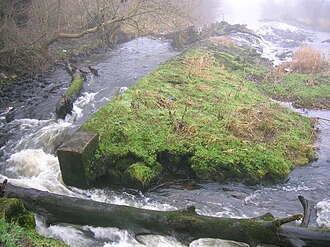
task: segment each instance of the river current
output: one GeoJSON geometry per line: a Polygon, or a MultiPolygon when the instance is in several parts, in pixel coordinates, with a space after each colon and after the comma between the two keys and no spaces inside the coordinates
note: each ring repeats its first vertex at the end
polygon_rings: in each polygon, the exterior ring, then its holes
{"type": "MultiPolygon", "coordinates": [[[[60,95],[64,93],[69,84],[70,78],[63,69],[58,69],[43,78],[48,86],[43,89],[53,92],[48,98],[33,106],[16,104],[1,107],[1,113],[8,111],[10,107],[16,107],[20,117],[6,124],[3,113],[0,119],[0,126],[9,136],[7,143],[0,150],[0,180],[7,178],[13,184],[25,187],[31,187],[55,193],[84,198],[92,200],[157,210],[171,210],[184,208],[188,205],[195,205],[199,214],[223,217],[254,217],[269,212],[278,217],[283,217],[303,211],[298,199],[298,195],[302,195],[316,205],[314,209],[317,215],[312,219],[311,225],[319,227],[330,227],[330,180],[328,175],[330,171],[330,111],[310,111],[294,109],[307,116],[321,118],[318,125],[319,131],[319,137],[316,144],[318,148],[318,160],[307,166],[293,170],[285,183],[266,187],[258,186],[247,186],[240,184],[199,184],[193,181],[186,180],[176,181],[144,194],[130,190],[116,191],[104,189],[96,189],[84,190],[65,186],[62,180],[56,153],[56,149],[63,139],[74,131],[96,111],[106,104],[123,89],[132,85],[168,59],[178,54],[166,40],[153,40],[145,38],[140,38],[122,45],[110,52],[92,56],[82,61],[77,61],[78,67],[85,68],[89,65],[96,67],[100,70],[100,77],[88,76],[83,93],[74,104],[74,110],[72,116],[67,116],[65,120],[55,120],[54,111],[56,102],[60,95]]],[[[62,224],[47,227],[40,216],[36,215],[38,231],[44,235],[61,239],[72,246],[182,246],[177,240],[171,237],[153,236],[144,236],[136,239],[127,231],[114,228],[97,228],[89,226],[77,226],[62,224]]],[[[257,44],[262,46],[265,57],[272,58],[279,45],[263,39],[257,44]]],[[[222,246],[219,240],[202,239],[193,242],[190,246],[222,246]]],[[[284,29],[296,29],[286,24],[277,23],[272,25],[284,29]]],[[[259,33],[270,30],[266,24],[262,26],[259,33]]],[[[313,33],[321,41],[323,33],[313,33]]],[[[285,103],[287,107],[292,107],[289,103],[285,103]]]]}

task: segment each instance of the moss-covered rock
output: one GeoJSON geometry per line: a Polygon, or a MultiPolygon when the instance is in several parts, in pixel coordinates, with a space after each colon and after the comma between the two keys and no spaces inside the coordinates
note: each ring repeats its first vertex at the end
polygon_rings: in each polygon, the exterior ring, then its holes
{"type": "Polygon", "coordinates": [[[72,75],[72,81],[70,86],[66,92],[59,100],[56,105],[55,109],[56,115],[59,118],[64,119],[67,114],[71,114],[73,109],[73,104],[80,94],[84,82],[86,78],[84,74],[76,73],[72,75]]]}
{"type": "Polygon", "coordinates": [[[137,188],[143,190],[147,188],[152,180],[156,178],[158,172],[143,163],[138,162],[131,165],[130,165],[126,171],[127,176],[126,184],[130,187],[137,188]]]}
{"type": "Polygon", "coordinates": [[[19,199],[11,198],[0,198],[0,219],[9,223],[15,223],[22,227],[34,229],[35,227],[35,222],[33,213],[30,212],[26,210],[23,204],[19,199]]]}
{"type": "Polygon", "coordinates": [[[79,95],[81,91],[83,84],[85,80],[85,78],[83,74],[74,74],[72,78],[72,81],[70,86],[66,92],[65,96],[66,95],[69,98],[74,101],[79,95]]]}
{"type": "MultiPolygon", "coordinates": [[[[95,157],[95,166],[105,167],[113,177],[120,177],[125,172],[133,176],[142,184],[152,184],[159,175],[159,163],[162,167],[161,177],[181,174],[181,177],[196,177],[201,180],[223,181],[230,179],[251,183],[256,183],[268,180],[275,181],[285,178],[294,166],[307,164],[314,156],[313,144],[315,137],[312,121],[274,102],[260,90],[259,81],[267,79],[267,69],[262,65],[263,61],[252,48],[209,44],[202,47],[192,49],[168,61],[99,111],[83,125],[82,129],[96,132],[101,138],[95,157]]],[[[107,179],[110,183],[114,182],[124,184],[120,179],[107,179]]]]}
{"type": "Polygon", "coordinates": [[[34,216],[32,212],[26,210],[23,204],[19,199],[13,198],[0,198],[0,246],[41,246],[48,247],[67,246],[65,244],[59,241],[44,237],[38,234],[35,229],[35,221],[34,216]]]}

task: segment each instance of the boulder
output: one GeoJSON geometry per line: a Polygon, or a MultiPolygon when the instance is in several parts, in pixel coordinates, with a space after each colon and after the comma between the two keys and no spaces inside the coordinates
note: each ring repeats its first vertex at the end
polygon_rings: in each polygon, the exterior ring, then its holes
{"type": "Polygon", "coordinates": [[[96,148],[98,147],[98,135],[92,132],[81,131],[77,131],[71,136],[69,140],[65,142],[58,148],[57,153],[64,183],[67,185],[82,188],[88,188],[95,179],[96,175],[96,172],[92,164],[92,162],[96,148]]]}

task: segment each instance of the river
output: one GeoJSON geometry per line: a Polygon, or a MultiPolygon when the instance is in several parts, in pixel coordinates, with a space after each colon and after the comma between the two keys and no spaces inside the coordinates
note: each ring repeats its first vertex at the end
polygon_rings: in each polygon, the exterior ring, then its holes
{"type": "MultiPolygon", "coordinates": [[[[65,186],[62,180],[56,153],[56,149],[63,139],[75,130],[95,112],[111,100],[122,88],[129,87],[169,58],[178,54],[166,40],[153,40],[145,38],[140,38],[121,45],[115,50],[102,54],[92,56],[77,63],[78,67],[85,68],[89,65],[96,67],[100,70],[100,77],[88,76],[83,93],[74,104],[74,112],[64,120],[56,120],[54,115],[55,103],[69,85],[70,78],[64,70],[58,69],[38,81],[33,88],[26,88],[0,109],[0,127],[8,137],[5,145],[0,148],[0,180],[7,178],[13,184],[27,187],[31,187],[56,193],[110,203],[160,210],[169,210],[184,208],[188,205],[195,205],[199,214],[232,217],[252,217],[271,212],[278,218],[303,211],[297,197],[301,194],[316,205],[317,217],[312,219],[312,226],[330,227],[330,181],[328,177],[330,170],[330,111],[307,111],[294,109],[302,114],[323,119],[319,122],[318,159],[309,166],[298,168],[292,171],[286,182],[268,187],[256,186],[247,186],[240,184],[200,184],[188,180],[177,181],[144,194],[131,190],[115,191],[103,189],[83,190],[65,186]],[[16,118],[9,123],[5,122],[4,113],[10,109],[13,106],[16,110],[16,118]],[[22,97],[25,91],[39,91],[43,96],[22,97]]],[[[44,235],[58,238],[73,246],[183,246],[173,237],[149,236],[140,237],[138,242],[128,231],[111,228],[98,228],[87,226],[76,226],[61,224],[47,227],[40,216],[36,216],[38,231],[44,235]]],[[[251,26],[266,38],[265,32],[274,32],[275,28],[281,30],[306,33],[306,42],[318,46],[324,45],[320,42],[327,34],[308,30],[304,30],[282,23],[259,23],[251,26]]],[[[282,44],[271,39],[262,38],[257,45],[261,47],[265,55],[276,63],[280,61],[275,55],[282,44]]],[[[217,246],[216,240],[197,240],[190,246],[217,246]]],[[[214,8],[214,13],[220,21],[224,16],[221,8],[214,8]]],[[[228,7],[225,17],[231,15],[228,7]]],[[[330,46],[324,46],[326,51],[330,46]]],[[[288,102],[287,107],[292,107],[288,102]]]]}

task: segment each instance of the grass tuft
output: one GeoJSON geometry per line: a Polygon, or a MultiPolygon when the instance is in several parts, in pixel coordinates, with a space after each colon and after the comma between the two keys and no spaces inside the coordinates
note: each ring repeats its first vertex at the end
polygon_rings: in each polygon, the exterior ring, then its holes
{"type": "Polygon", "coordinates": [[[326,59],[324,55],[319,51],[313,48],[309,47],[303,47],[299,49],[294,53],[294,54],[291,62],[285,62],[281,64],[278,68],[278,72],[288,72],[309,74],[318,73],[322,73],[320,72],[327,73],[329,70],[329,64],[326,59]]]}
{"type": "Polygon", "coordinates": [[[220,46],[224,46],[228,48],[232,48],[236,46],[235,41],[231,38],[227,36],[223,36],[225,37],[210,37],[209,39],[209,43],[215,45],[220,46]]]}

